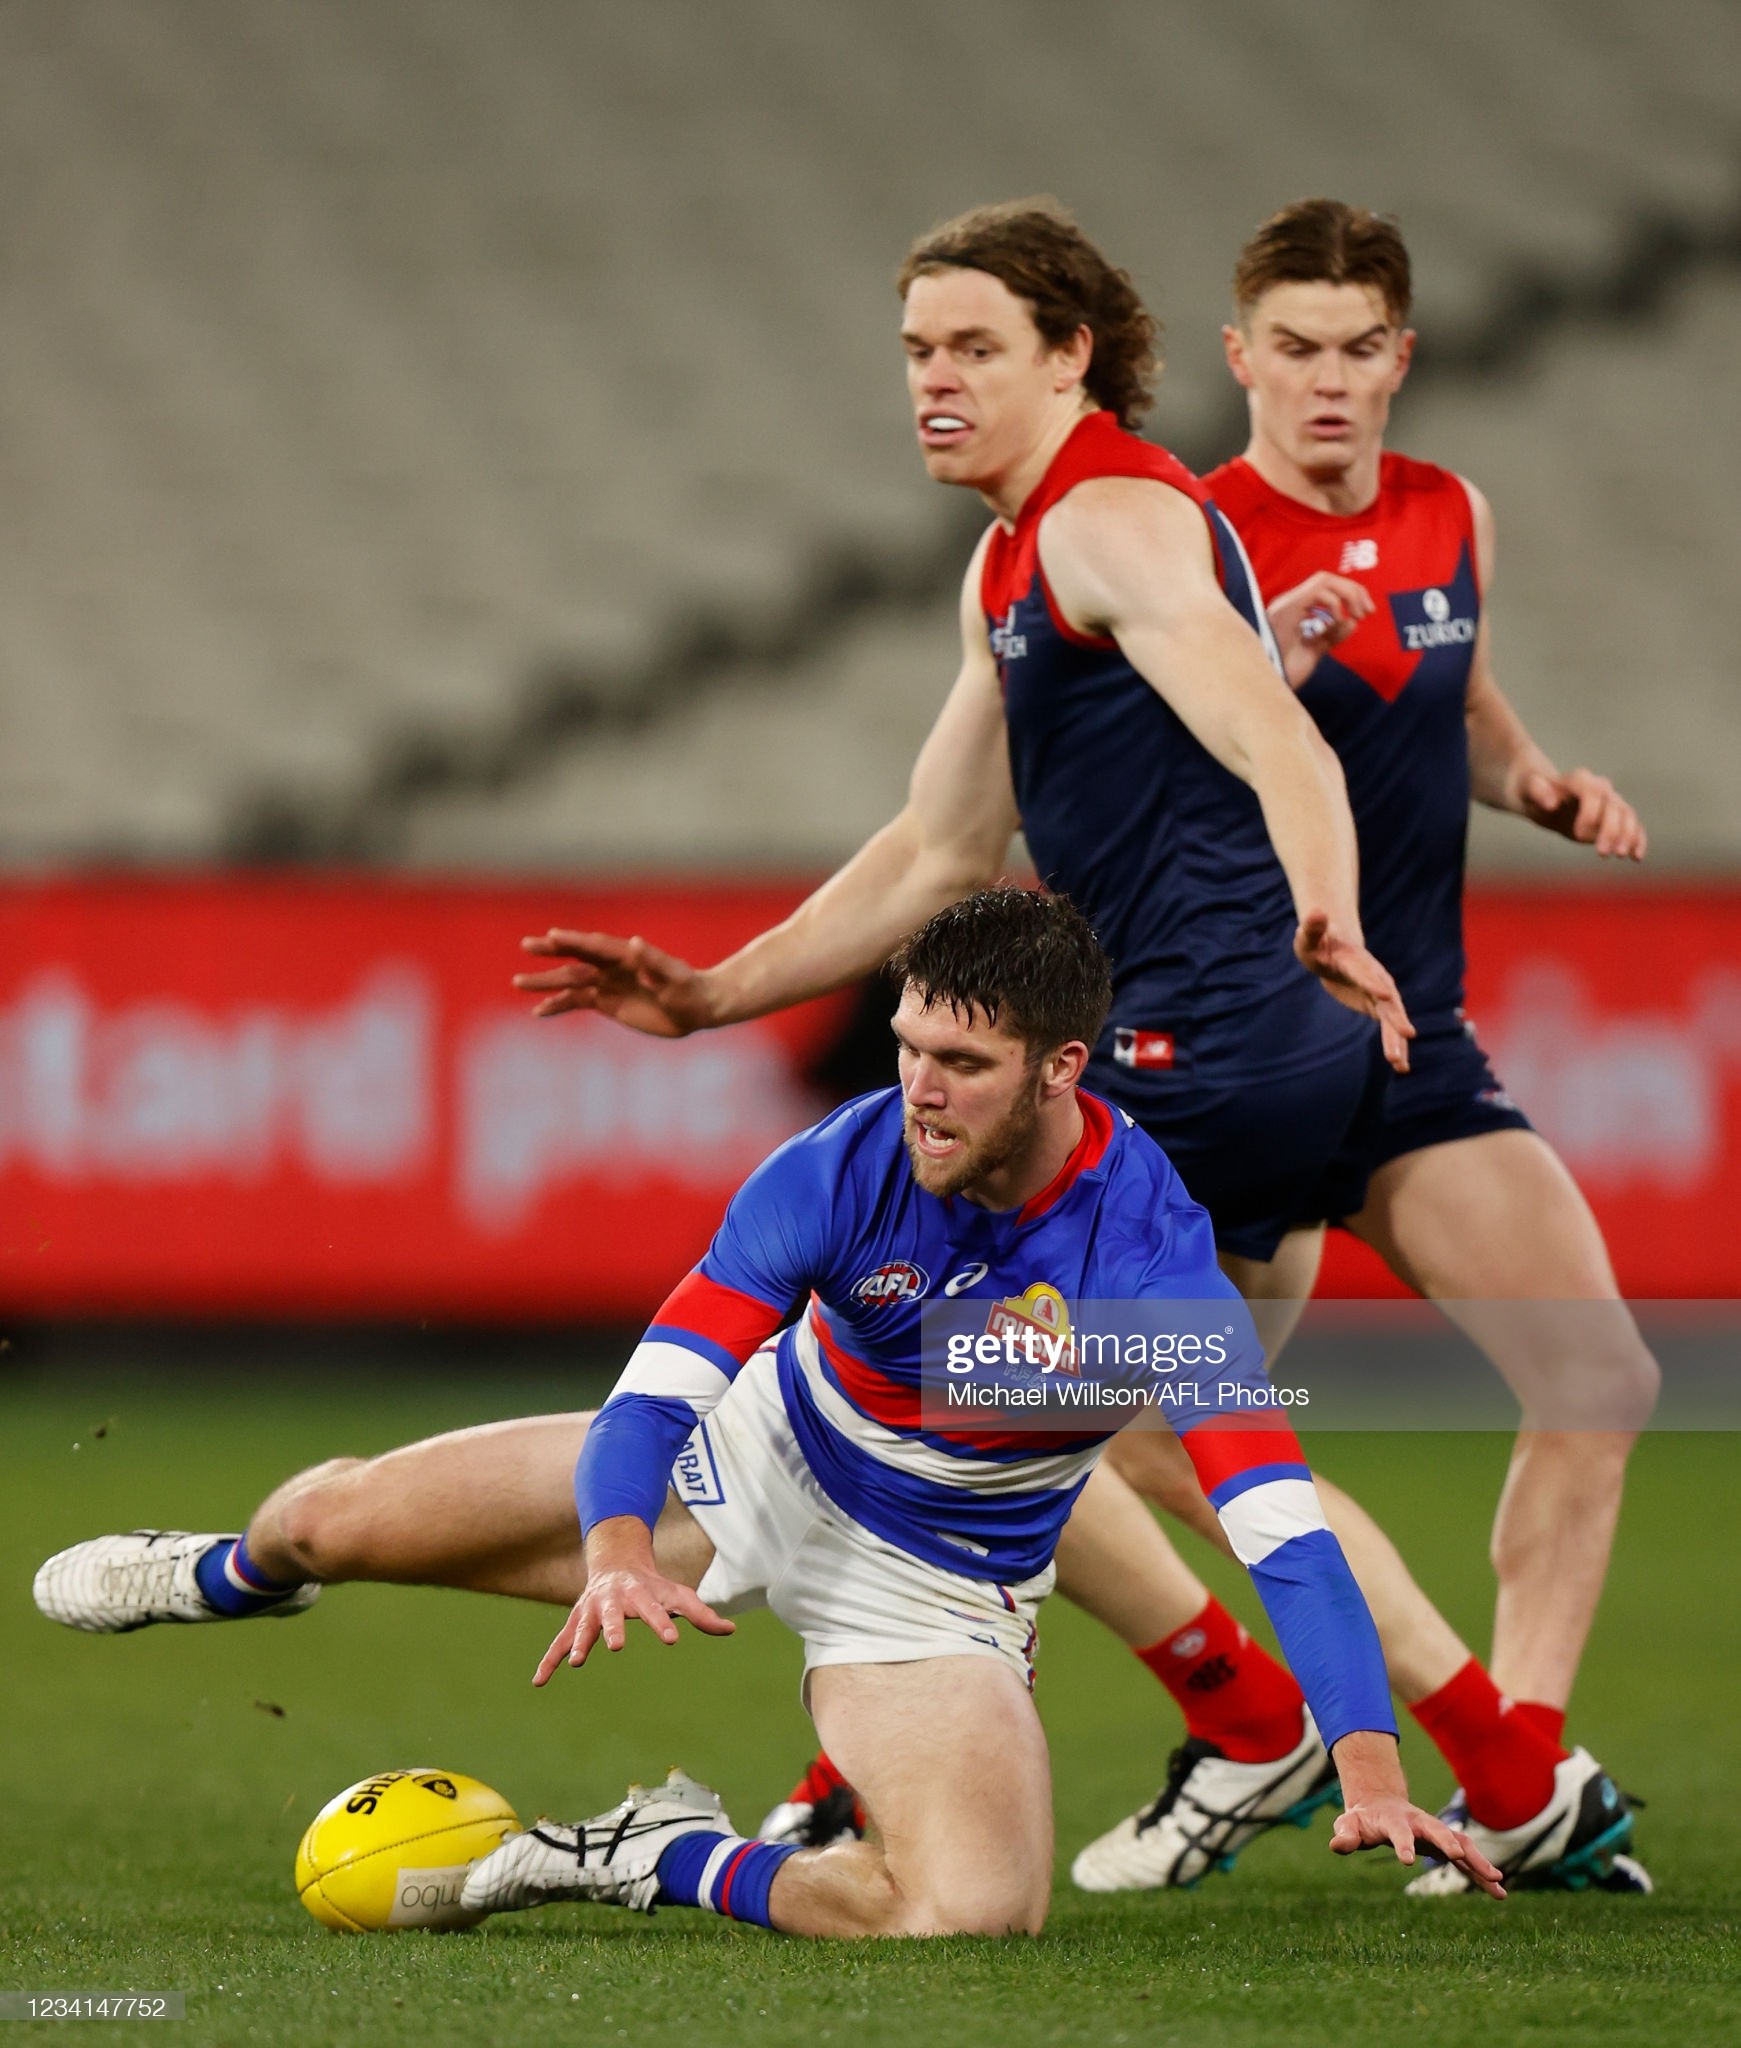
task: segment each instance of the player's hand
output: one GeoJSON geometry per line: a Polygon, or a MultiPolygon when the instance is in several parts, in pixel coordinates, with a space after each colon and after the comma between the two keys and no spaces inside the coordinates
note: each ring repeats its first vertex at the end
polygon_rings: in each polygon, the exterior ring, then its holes
{"type": "Polygon", "coordinates": [[[1268,609],[1268,619],[1282,656],[1287,681],[1296,691],[1310,678],[1323,654],[1346,640],[1375,608],[1375,599],[1361,582],[1326,571],[1319,571],[1276,600],[1268,609]]]}
{"type": "Polygon", "coordinates": [[[1379,1797],[1345,1809],[1333,1827],[1330,1845],[1333,1852],[1345,1855],[1376,1847],[1391,1846],[1402,1864],[1413,1864],[1418,1849],[1428,1849],[1463,1871],[1475,1885],[1498,1900],[1507,1897],[1499,1870],[1464,1834],[1401,1797],[1379,1797]]]}
{"type": "Polygon", "coordinates": [[[735,1633],[735,1624],[712,1609],[694,1590],[652,1569],[620,1568],[595,1573],[537,1667],[533,1684],[543,1687],[562,1663],[581,1667],[600,1639],[613,1653],[624,1648],[629,1620],[641,1620],[668,1646],[677,1644],[679,1634],[674,1617],[681,1617],[703,1632],[719,1636],[735,1633]]]}
{"type": "Polygon", "coordinates": [[[512,977],[515,988],[541,996],[532,1013],[538,1017],[556,1016],[568,1011],[592,1011],[652,1036],[679,1037],[710,1026],[714,1021],[704,972],[639,938],[552,928],[545,935],[522,938],[523,951],[563,962],[557,966],[512,977]]]}
{"type": "Polygon", "coordinates": [[[1364,946],[1335,934],[1328,913],[1313,911],[1303,918],[1295,935],[1294,949],[1297,957],[1337,999],[1354,1010],[1373,1017],[1379,1022],[1385,1058],[1397,1072],[1409,1071],[1408,1042],[1416,1033],[1391,974],[1364,946]]]}
{"type": "Polygon", "coordinates": [[[1582,767],[1564,774],[1535,771],[1524,776],[1519,792],[1521,813],[1534,823],[1585,845],[1592,845],[1599,856],[1643,860],[1647,849],[1647,834],[1635,809],[1621,797],[1610,780],[1582,767]]]}

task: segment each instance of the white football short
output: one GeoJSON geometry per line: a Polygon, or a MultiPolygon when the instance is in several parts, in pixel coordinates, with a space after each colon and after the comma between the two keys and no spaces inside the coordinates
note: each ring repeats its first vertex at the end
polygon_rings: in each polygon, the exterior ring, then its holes
{"type": "Polygon", "coordinates": [[[780,1389],[772,1347],[751,1357],[718,1407],[696,1428],[672,1471],[672,1491],[714,1545],[715,1555],[697,1590],[708,1603],[727,1615],[764,1605],[805,1642],[806,1672],[821,1665],[906,1662],[961,1655],[994,1657],[1010,1666],[1030,1688],[1033,1682],[1037,1608],[1054,1583],[1054,1568],[1010,1586],[942,1570],[890,1544],[843,1514],[824,1492],[797,1445],[780,1389]]]}

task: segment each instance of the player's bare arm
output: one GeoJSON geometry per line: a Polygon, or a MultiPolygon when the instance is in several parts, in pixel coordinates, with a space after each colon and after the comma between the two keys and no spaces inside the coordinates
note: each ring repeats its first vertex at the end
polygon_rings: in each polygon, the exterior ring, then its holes
{"type": "MultiPolygon", "coordinates": [[[[1648,837],[1636,810],[1622,797],[1608,778],[1583,767],[1562,774],[1536,742],[1497,684],[1492,667],[1490,615],[1484,607],[1469,678],[1466,715],[1472,795],[1477,802],[1524,817],[1531,822],[1593,848],[1602,857],[1643,860],[1648,837]]],[[[1480,584],[1484,597],[1491,584],[1495,554],[1495,521],[1487,498],[1465,480],[1474,522],[1480,584]]]]}
{"type": "Polygon", "coordinates": [[[539,995],[536,1016],[588,1009],[653,1035],[677,1036],[751,1018],[835,989],[874,971],[897,941],[940,908],[996,878],[1018,822],[998,679],[978,601],[984,541],[964,578],[961,606],[962,666],[919,756],[903,810],[785,920],[712,968],[698,969],[637,937],[559,930],[521,941],[525,949],[563,964],[515,976],[515,987],[539,995]]]}
{"type": "Polygon", "coordinates": [[[1125,655],[1218,762],[1254,788],[1300,919],[1295,951],[1339,1000],[1378,1019],[1390,1063],[1405,1070],[1411,1026],[1391,975],[1363,946],[1358,908],[1358,854],[1340,764],[1219,588],[1202,512],[1178,491],[1149,479],[1101,478],[1077,488],[1048,514],[1040,529],[1041,562],[1054,598],[1073,628],[1114,636],[1125,655]]]}
{"type": "Polygon", "coordinates": [[[542,1687],[564,1661],[579,1668],[601,1638],[613,1653],[625,1647],[629,1620],[642,1620],[667,1647],[678,1642],[677,1615],[709,1635],[734,1634],[736,1624],[718,1614],[691,1588],[661,1572],[655,1561],[652,1530],[636,1517],[622,1514],[595,1524],[586,1537],[587,1579],[585,1589],[537,1667],[533,1683],[542,1687]]]}

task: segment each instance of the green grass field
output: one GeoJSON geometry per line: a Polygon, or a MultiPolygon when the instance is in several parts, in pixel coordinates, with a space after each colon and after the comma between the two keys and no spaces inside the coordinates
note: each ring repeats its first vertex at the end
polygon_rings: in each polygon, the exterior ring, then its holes
{"type": "MultiPolygon", "coordinates": [[[[1057,1602],[1046,1611],[1040,1699],[1054,1747],[1061,1865],[1052,1922],[1040,1941],[811,1946],[672,1909],[654,1919],[578,1906],[497,1921],[464,1936],[330,1937],[297,1904],[289,1873],[300,1830],[332,1791],[384,1766],[429,1763],[482,1776],[531,1814],[592,1812],[674,1760],[721,1787],[740,1825],[752,1826],[808,1753],[795,1645],[761,1615],[728,1642],[651,1643],[536,1695],[527,1683],[551,1616],[528,1606],[435,1592],[338,1588],[304,1619],[96,1640],[52,1627],[30,1605],[33,1566],[69,1540],[138,1523],[231,1528],[272,1481],[325,1455],[373,1450],[435,1429],[573,1402],[555,1380],[320,1380],[292,1393],[232,1380],[153,1387],[137,1381],[0,1382],[1,1989],[185,1991],[190,2042],[737,2042],[1210,2043],[1732,2042],[1741,2038],[1737,1809],[1741,1804],[1741,1496],[1732,1437],[1657,1436],[1639,1451],[1614,1574],[1576,1705],[1574,1731],[1650,1802],[1638,1842],[1660,1885],[1657,1896],[1406,1903],[1391,1859],[1332,1860],[1316,1830],[1271,1837],[1198,1893],[1096,1900],[1068,1889],[1067,1856],[1158,1783],[1178,1727],[1169,1701],[1125,1651],[1057,1602]]],[[[1491,1437],[1319,1439],[1316,1457],[1377,1511],[1454,1621],[1481,1643],[1489,1604],[1483,1534],[1505,1455],[1491,1437]]],[[[1448,1788],[1439,1761],[1417,1739],[1407,1749],[1417,1795],[1434,1804],[1448,1788]]],[[[1248,1589],[1193,1550],[1242,1615],[1258,1618],[1248,1589]]]]}

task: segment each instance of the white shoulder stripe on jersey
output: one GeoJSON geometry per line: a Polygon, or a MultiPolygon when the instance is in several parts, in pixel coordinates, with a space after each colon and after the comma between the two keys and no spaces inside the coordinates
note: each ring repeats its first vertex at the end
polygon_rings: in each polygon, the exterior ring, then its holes
{"type": "Polygon", "coordinates": [[[866,1416],[841,1395],[827,1377],[808,1308],[793,1331],[798,1362],[810,1394],[825,1423],[854,1450],[925,1481],[956,1490],[980,1493],[1037,1493],[1075,1487],[1095,1461],[1101,1447],[1098,1443],[1080,1451],[1044,1455],[1011,1463],[955,1456],[889,1429],[866,1416]]]}
{"type": "Polygon", "coordinates": [[[1233,1497],[1218,1511],[1219,1520],[1239,1561],[1248,1568],[1260,1563],[1290,1539],[1327,1527],[1316,1488],[1309,1480],[1290,1478],[1267,1481],[1233,1497]]]}
{"type": "Polygon", "coordinates": [[[613,1389],[613,1396],[627,1393],[686,1400],[700,1417],[715,1407],[729,1389],[731,1381],[718,1366],[690,1348],[665,1340],[650,1340],[639,1343],[613,1389]]]}
{"type": "Polygon", "coordinates": [[[1284,661],[1267,617],[1267,600],[1259,584],[1241,537],[1225,513],[1221,513],[1222,522],[1245,571],[1257,611],[1256,629],[1265,652],[1272,665],[1285,676],[1284,661]]]}

